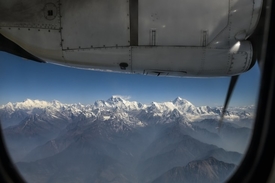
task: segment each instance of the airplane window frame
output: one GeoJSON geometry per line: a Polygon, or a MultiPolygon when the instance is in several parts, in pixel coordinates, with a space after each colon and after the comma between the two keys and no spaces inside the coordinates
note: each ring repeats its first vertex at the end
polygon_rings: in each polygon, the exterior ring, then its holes
{"type": "MultiPolygon", "coordinates": [[[[261,57],[264,62],[261,63],[262,68],[261,85],[258,100],[256,116],[252,138],[246,154],[240,165],[233,175],[227,181],[228,183],[243,182],[241,183],[253,182],[260,178],[262,182],[267,182],[271,174],[275,172],[271,172],[274,165],[275,149],[273,148],[275,136],[275,123],[271,123],[275,120],[275,81],[275,54],[274,50],[275,46],[275,35],[271,33],[275,32],[275,24],[271,22],[275,22],[275,3],[272,3],[272,0],[267,0],[265,6],[266,12],[265,21],[266,21],[264,33],[265,37],[262,45],[263,52],[261,57]]],[[[5,148],[5,143],[3,139],[2,129],[0,124],[0,182],[25,182],[14,166],[5,148]]]]}
{"type": "Polygon", "coordinates": [[[237,170],[227,182],[229,183],[240,182],[244,183],[249,182],[253,182],[260,178],[262,182],[267,182],[270,176],[275,173],[271,171],[274,164],[274,159],[275,151],[273,147],[274,144],[273,139],[275,139],[275,124],[271,122],[275,120],[274,108],[275,110],[275,96],[274,98],[275,90],[275,54],[274,50],[275,46],[275,38],[274,34],[272,34],[275,30],[275,25],[271,23],[275,21],[275,4],[270,0],[265,2],[267,3],[262,7],[265,7],[266,14],[265,18],[264,31],[264,36],[262,44],[262,54],[261,56],[262,60],[261,67],[262,65],[261,84],[259,94],[255,121],[252,138],[249,147],[245,156],[237,170]]]}

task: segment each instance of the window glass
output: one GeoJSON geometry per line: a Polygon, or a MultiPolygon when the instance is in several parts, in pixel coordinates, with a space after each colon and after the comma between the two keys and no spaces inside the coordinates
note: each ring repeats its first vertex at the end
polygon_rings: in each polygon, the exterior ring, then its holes
{"type": "Polygon", "coordinates": [[[263,0],[224,1],[214,0],[202,1],[198,0],[186,1],[171,0],[168,4],[166,0],[92,1],[37,1],[33,0],[23,1],[0,1],[0,50],[38,61],[32,61],[0,51],[0,118],[7,149],[19,173],[30,183],[66,182],[123,183],[191,183],[195,182],[212,183],[224,182],[236,170],[246,153],[252,133],[256,107],[260,75],[258,63],[253,64],[260,54],[263,29],[256,24],[263,25],[264,16],[260,17],[263,0]],[[227,93],[234,88],[233,94],[223,115],[227,93]],[[239,75],[236,87],[229,87],[231,81],[239,75]],[[45,61],[50,63],[37,63],[45,61]]]}
{"type": "Polygon", "coordinates": [[[259,83],[259,69],[257,64],[249,71],[241,75],[237,84],[221,127],[219,129],[219,120],[229,84],[230,77],[212,78],[190,78],[150,76],[93,71],[33,62],[0,51],[0,117],[7,147],[13,161],[19,171],[27,182],[153,182],[223,182],[238,166],[248,146],[252,130],[259,83]]]}

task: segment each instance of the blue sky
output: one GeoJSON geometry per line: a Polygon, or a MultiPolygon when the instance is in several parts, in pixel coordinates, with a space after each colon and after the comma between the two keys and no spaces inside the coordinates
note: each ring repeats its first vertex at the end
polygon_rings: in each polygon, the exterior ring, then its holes
{"type": "MultiPolygon", "coordinates": [[[[188,78],[162,77],[138,75],[131,74],[109,73],[86,70],[72,68],[49,64],[42,64],[27,60],[2,52],[0,52],[0,105],[10,102],[18,102],[27,99],[36,99],[49,101],[58,100],[64,103],[77,103],[90,104],[97,100],[106,100],[113,95],[129,96],[131,101],[138,101],[144,103],[170,101],[174,99],[178,96],[188,100],[197,106],[205,105],[214,106],[218,106],[223,105],[227,90],[230,78],[188,78]]],[[[260,75],[258,65],[255,65],[250,71],[241,75],[236,87],[231,101],[229,106],[241,106],[254,104],[257,99],[260,75]]]]}

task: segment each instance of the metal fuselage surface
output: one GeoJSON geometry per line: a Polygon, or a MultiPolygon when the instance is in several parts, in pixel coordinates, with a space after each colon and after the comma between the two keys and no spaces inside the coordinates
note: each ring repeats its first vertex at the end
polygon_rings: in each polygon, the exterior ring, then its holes
{"type": "Polygon", "coordinates": [[[225,1],[215,0],[153,0],[149,1],[143,0],[82,0],[78,1],[72,0],[11,0],[0,2],[0,33],[4,36],[35,56],[47,62],[82,68],[120,72],[172,76],[190,76],[194,77],[227,76],[239,74],[248,70],[252,64],[253,49],[251,43],[246,40],[253,32],[260,16],[262,0],[229,0],[225,1]]]}

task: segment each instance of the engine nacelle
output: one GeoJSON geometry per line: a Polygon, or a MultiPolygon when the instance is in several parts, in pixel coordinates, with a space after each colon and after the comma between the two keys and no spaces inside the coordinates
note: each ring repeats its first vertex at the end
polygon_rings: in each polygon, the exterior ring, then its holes
{"type": "Polygon", "coordinates": [[[227,1],[213,0],[203,1],[199,0],[185,1],[173,0],[168,2],[164,0],[131,0],[127,1],[117,0],[103,0],[99,1],[87,0],[76,1],[72,0],[13,0],[11,1],[0,2],[0,33],[33,55],[47,62],[82,68],[120,72],[148,74],[170,76],[226,76],[239,74],[248,70],[252,64],[252,45],[246,40],[255,28],[260,15],[262,0],[233,0],[227,1]]]}

